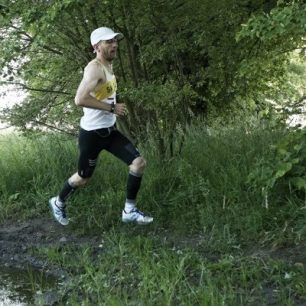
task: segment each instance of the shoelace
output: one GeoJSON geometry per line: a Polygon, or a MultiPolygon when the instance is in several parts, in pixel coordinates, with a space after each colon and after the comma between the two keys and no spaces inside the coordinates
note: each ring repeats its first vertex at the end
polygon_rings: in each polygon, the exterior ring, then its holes
{"type": "Polygon", "coordinates": [[[65,206],[61,207],[59,207],[56,203],[55,205],[61,212],[63,218],[66,218],[65,206]]]}
{"type": "Polygon", "coordinates": [[[143,216],[145,216],[145,214],[136,208],[134,209],[130,212],[130,213],[134,212],[139,214],[143,216]]]}

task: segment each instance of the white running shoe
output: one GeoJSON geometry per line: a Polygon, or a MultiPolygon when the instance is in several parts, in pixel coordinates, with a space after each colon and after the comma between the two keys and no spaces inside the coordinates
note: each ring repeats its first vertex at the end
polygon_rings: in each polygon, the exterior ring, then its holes
{"type": "Polygon", "coordinates": [[[143,212],[139,211],[136,207],[129,212],[130,213],[125,212],[125,210],[122,211],[122,221],[125,223],[135,223],[140,225],[144,225],[149,224],[153,222],[153,217],[146,216],[143,212]]]}
{"type": "Polygon", "coordinates": [[[62,225],[68,225],[69,221],[66,215],[65,209],[65,205],[64,207],[60,207],[56,205],[56,201],[57,197],[54,197],[49,200],[49,206],[56,221],[57,221],[62,225]]]}

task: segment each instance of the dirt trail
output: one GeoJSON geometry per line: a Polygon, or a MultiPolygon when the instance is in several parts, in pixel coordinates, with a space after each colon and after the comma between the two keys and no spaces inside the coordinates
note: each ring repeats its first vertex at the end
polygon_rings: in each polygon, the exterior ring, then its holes
{"type": "MultiPolygon", "coordinates": [[[[97,248],[95,251],[100,253],[99,244],[100,237],[78,237],[73,230],[68,227],[61,226],[50,218],[36,218],[31,220],[21,221],[12,220],[0,225],[0,265],[20,269],[26,269],[30,267],[56,278],[63,278],[68,277],[67,273],[61,267],[52,265],[45,260],[38,256],[33,255],[32,248],[71,246],[79,246],[90,245],[97,248]]],[[[243,252],[243,256],[259,258],[270,258],[282,261],[305,270],[306,264],[306,244],[300,245],[292,245],[280,248],[274,248],[270,249],[254,247],[243,252]]],[[[178,237],[174,235],[166,230],[162,230],[159,234],[161,239],[166,240],[170,248],[172,244],[180,248],[193,248],[199,250],[201,245],[205,240],[204,236],[199,235],[192,237],[178,237]]],[[[270,306],[275,304],[275,293],[272,288],[266,287],[262,294],[266,296],[270,306]]],[[[203,252],[204,257],[213,261],[218,261],[219,255],[203,252]]],[[[303,299],[295,298],[295,305],[306,305],[306,301],[303,299]]],[[[47,293],[44,298],[49,299],[53,292],[47,293]]],[[[53,300],[57,300],[58,296],[56,294],[53,300]]]]}
{"type": "Polygon", "coordinates": [[[73,246],[94,243],[97,238],[93,237],[89,238],[81,238],[77,236],[67,227],[60,226],[50,218],[49,219],[41,218],[37,218],[35,219],[17,222],[15,221],[9,221],[4,224],[0,225],[0,264],[9,267],[20,268],[24,269],[30,266],[35,269],[56,277],[63,277],[66,273],[58,267],[50,265],[47,261],[33,255],[31,251],[32,248],[46,247],[66,245],[73,246]]]}
{"type": "MultiPolygon", "coordinates": [[[[31,267],[57,277],[62,276],[65,272],[58,267],[52,266],[47,261],[32,255],[31,248],[48,247],[55,247],[63,245],[68,246],[79,246],[84,245],[99,246],[99,237],[79,237],[69,227],[65,227],[58,224],[50,218],[36,218],[31,220],[19,221],[12,220],[0,225],[0,264],[10,267],[21,268],[31,267]]],[[[253,249],[246,250],[244,256],[263,258],[269,257],[274,259],[281,260],[289,264],[298,265],[303,268],[306,267],[306,245],[302,244],[300,245],[292,245],[285,247],[270,249],[254,247],[253,249]]],[[[173,242],[173,244],[179,247],[199,248],[199,243],[205,239],[201,236],[189,237],[174,237],[165,230],[159,233],[162,239],[167,239],[169,243],[173,242]]],[[[212,256],[215,255],[206,253],[202,255],[213,260],[218,260],[218,256],[212,256]]]]}

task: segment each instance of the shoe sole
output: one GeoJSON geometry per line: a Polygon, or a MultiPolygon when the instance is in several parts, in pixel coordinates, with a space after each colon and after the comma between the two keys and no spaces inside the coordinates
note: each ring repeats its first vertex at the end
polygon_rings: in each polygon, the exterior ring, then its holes
{"type": "Polygon", "coordinates": [[[127,220],[123,220],[122,218],[122,222],[128,224],[132,224],[143,225],[147,225],[153,223],[153,220],[149,222],[144,223],[144,222],[133,221],[127,220]]]}

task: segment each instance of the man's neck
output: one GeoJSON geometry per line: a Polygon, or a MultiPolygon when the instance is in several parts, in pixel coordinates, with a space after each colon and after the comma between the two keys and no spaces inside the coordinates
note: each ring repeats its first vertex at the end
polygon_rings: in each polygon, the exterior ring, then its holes
{"type": "Polygon", "coordinates": [[[96,59],[105,66],[107,67],[111,67],[112,65],[112,61],[106,60],[105,58],[97,56],[96,59]]]}

